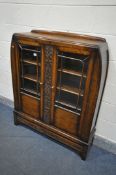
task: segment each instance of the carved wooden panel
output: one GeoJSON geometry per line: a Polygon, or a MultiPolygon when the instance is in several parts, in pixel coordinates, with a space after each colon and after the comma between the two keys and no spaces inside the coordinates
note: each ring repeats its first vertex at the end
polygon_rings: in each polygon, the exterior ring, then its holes
{"type": "Polygon", "coordinates": [[[51,46],[45,46],[45,69],[44,76],[45,74],[44,81],[45,79],[44,90],[44,120],[46,123],[50,123],[50,118],[51,112],[50,114],[51,100],[51,94],[52,78],[52,63],[53,51],[53,47],[51,46]]]}

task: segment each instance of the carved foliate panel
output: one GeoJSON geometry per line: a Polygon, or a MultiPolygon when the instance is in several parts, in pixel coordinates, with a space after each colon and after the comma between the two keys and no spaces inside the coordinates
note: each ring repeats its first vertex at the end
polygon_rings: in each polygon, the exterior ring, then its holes
{"type": "Polygon", "coordinates": [[[45,46],[45,71],[44,76],[45,74],[44,80],[45,84],[44,85],[44,120],[46,123],[50,123],[50,117],[51,113],[50,112],[51,98],[51,94],[52,78],[52,63],[53,51],[53,47],[51,46],[45,46]]]}

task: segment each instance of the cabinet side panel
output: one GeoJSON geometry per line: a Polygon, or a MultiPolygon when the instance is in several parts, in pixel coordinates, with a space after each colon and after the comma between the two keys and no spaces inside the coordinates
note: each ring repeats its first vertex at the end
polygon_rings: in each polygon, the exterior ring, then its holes
{"type": "Polygon", "coordinates": [[[102,59],[100,59],[101,67],[101,77],[100,86],[99,93],[98,97],[95,111],[94,116],[94,121],[93,119],[91,130],[95,127],[97,120],[97,119],[99,112],[102,99],[104,91],[106,81],[107,77],[108,70],[109,58],[109,54],[107,48],[108,47],[105,47],[99,50],[99,52],[98,57],[102,59]]]}
{"type": "Polygon", "coordinates": [[[17,45],[14,39],[14,37],[13,37],[11,45],[11,64],[12,78],[13,87],[14,101],[14,106],[16,110],[19,110],[20,108],[20,102],[19,89],[20,85],[19,87],[19,81],[18,77],[19,73],[19,65],[18,54],[18,50],[17,45]]]}
{"type": "Polygon", "coordinates": [[[92,57],[92,58],[94,61],[93,70],[91,80],[90,86],[88,90],[89,90],[88,95],[88,96],[85,102],[86,102],[86,106],[84,110],[83,109],[80,123],[79,135],[80,133],[80,138],[84,141],[88,142],[89,140],[89,138],[91,130],[92,123],[94,116],[95,109],[98,96],[100,84],[101,76],[101,63],[97,52],[95,52],[92,57]]]}

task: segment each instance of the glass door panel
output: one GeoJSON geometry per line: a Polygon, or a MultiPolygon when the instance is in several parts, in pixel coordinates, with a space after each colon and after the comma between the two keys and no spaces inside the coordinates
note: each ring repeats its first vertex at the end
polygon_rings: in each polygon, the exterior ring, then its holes
{"type": "Polygon", "coordinates": [[[86,57],[82,55],[65,52],[62,52],[58,51],[57,60],[57,80],[56,95],[55,106],[71,112],[80,115],[82,107],[82,104],[85,86],[87,73],[88,65],[88,56],[86,57]]]}
{"type": "Polygon", "coordinates": [[[38,98],[40,98],[40,80],[41,64],[41,47],[38,47],[23,45],[18,46],[20,47],[20,51],[21,63],[20,61],[21,69],[20,75],[21,81],[21,91],[26,93],[37,97],[38,98]]]}

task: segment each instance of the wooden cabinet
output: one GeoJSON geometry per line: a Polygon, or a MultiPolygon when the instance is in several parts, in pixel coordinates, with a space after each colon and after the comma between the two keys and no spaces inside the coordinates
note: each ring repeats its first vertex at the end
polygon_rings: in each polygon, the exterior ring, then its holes
{"type": "Polygon", "coordinates": [[[108,50],[106,41],[102,38],[88,36],[62,32],[55,32],[34,30],[34,31],[27,33],[18,33],[13,35],[11,46],[11,57],[12,73],[14,96],[14,116],[15,124],[19,124],[22,123],[61,142],[77,151],[84,160],[86,157],[87,151],[92,142],[95,130],[96,121],[99,110],[107,73],[108,63],[108,50]]]}

